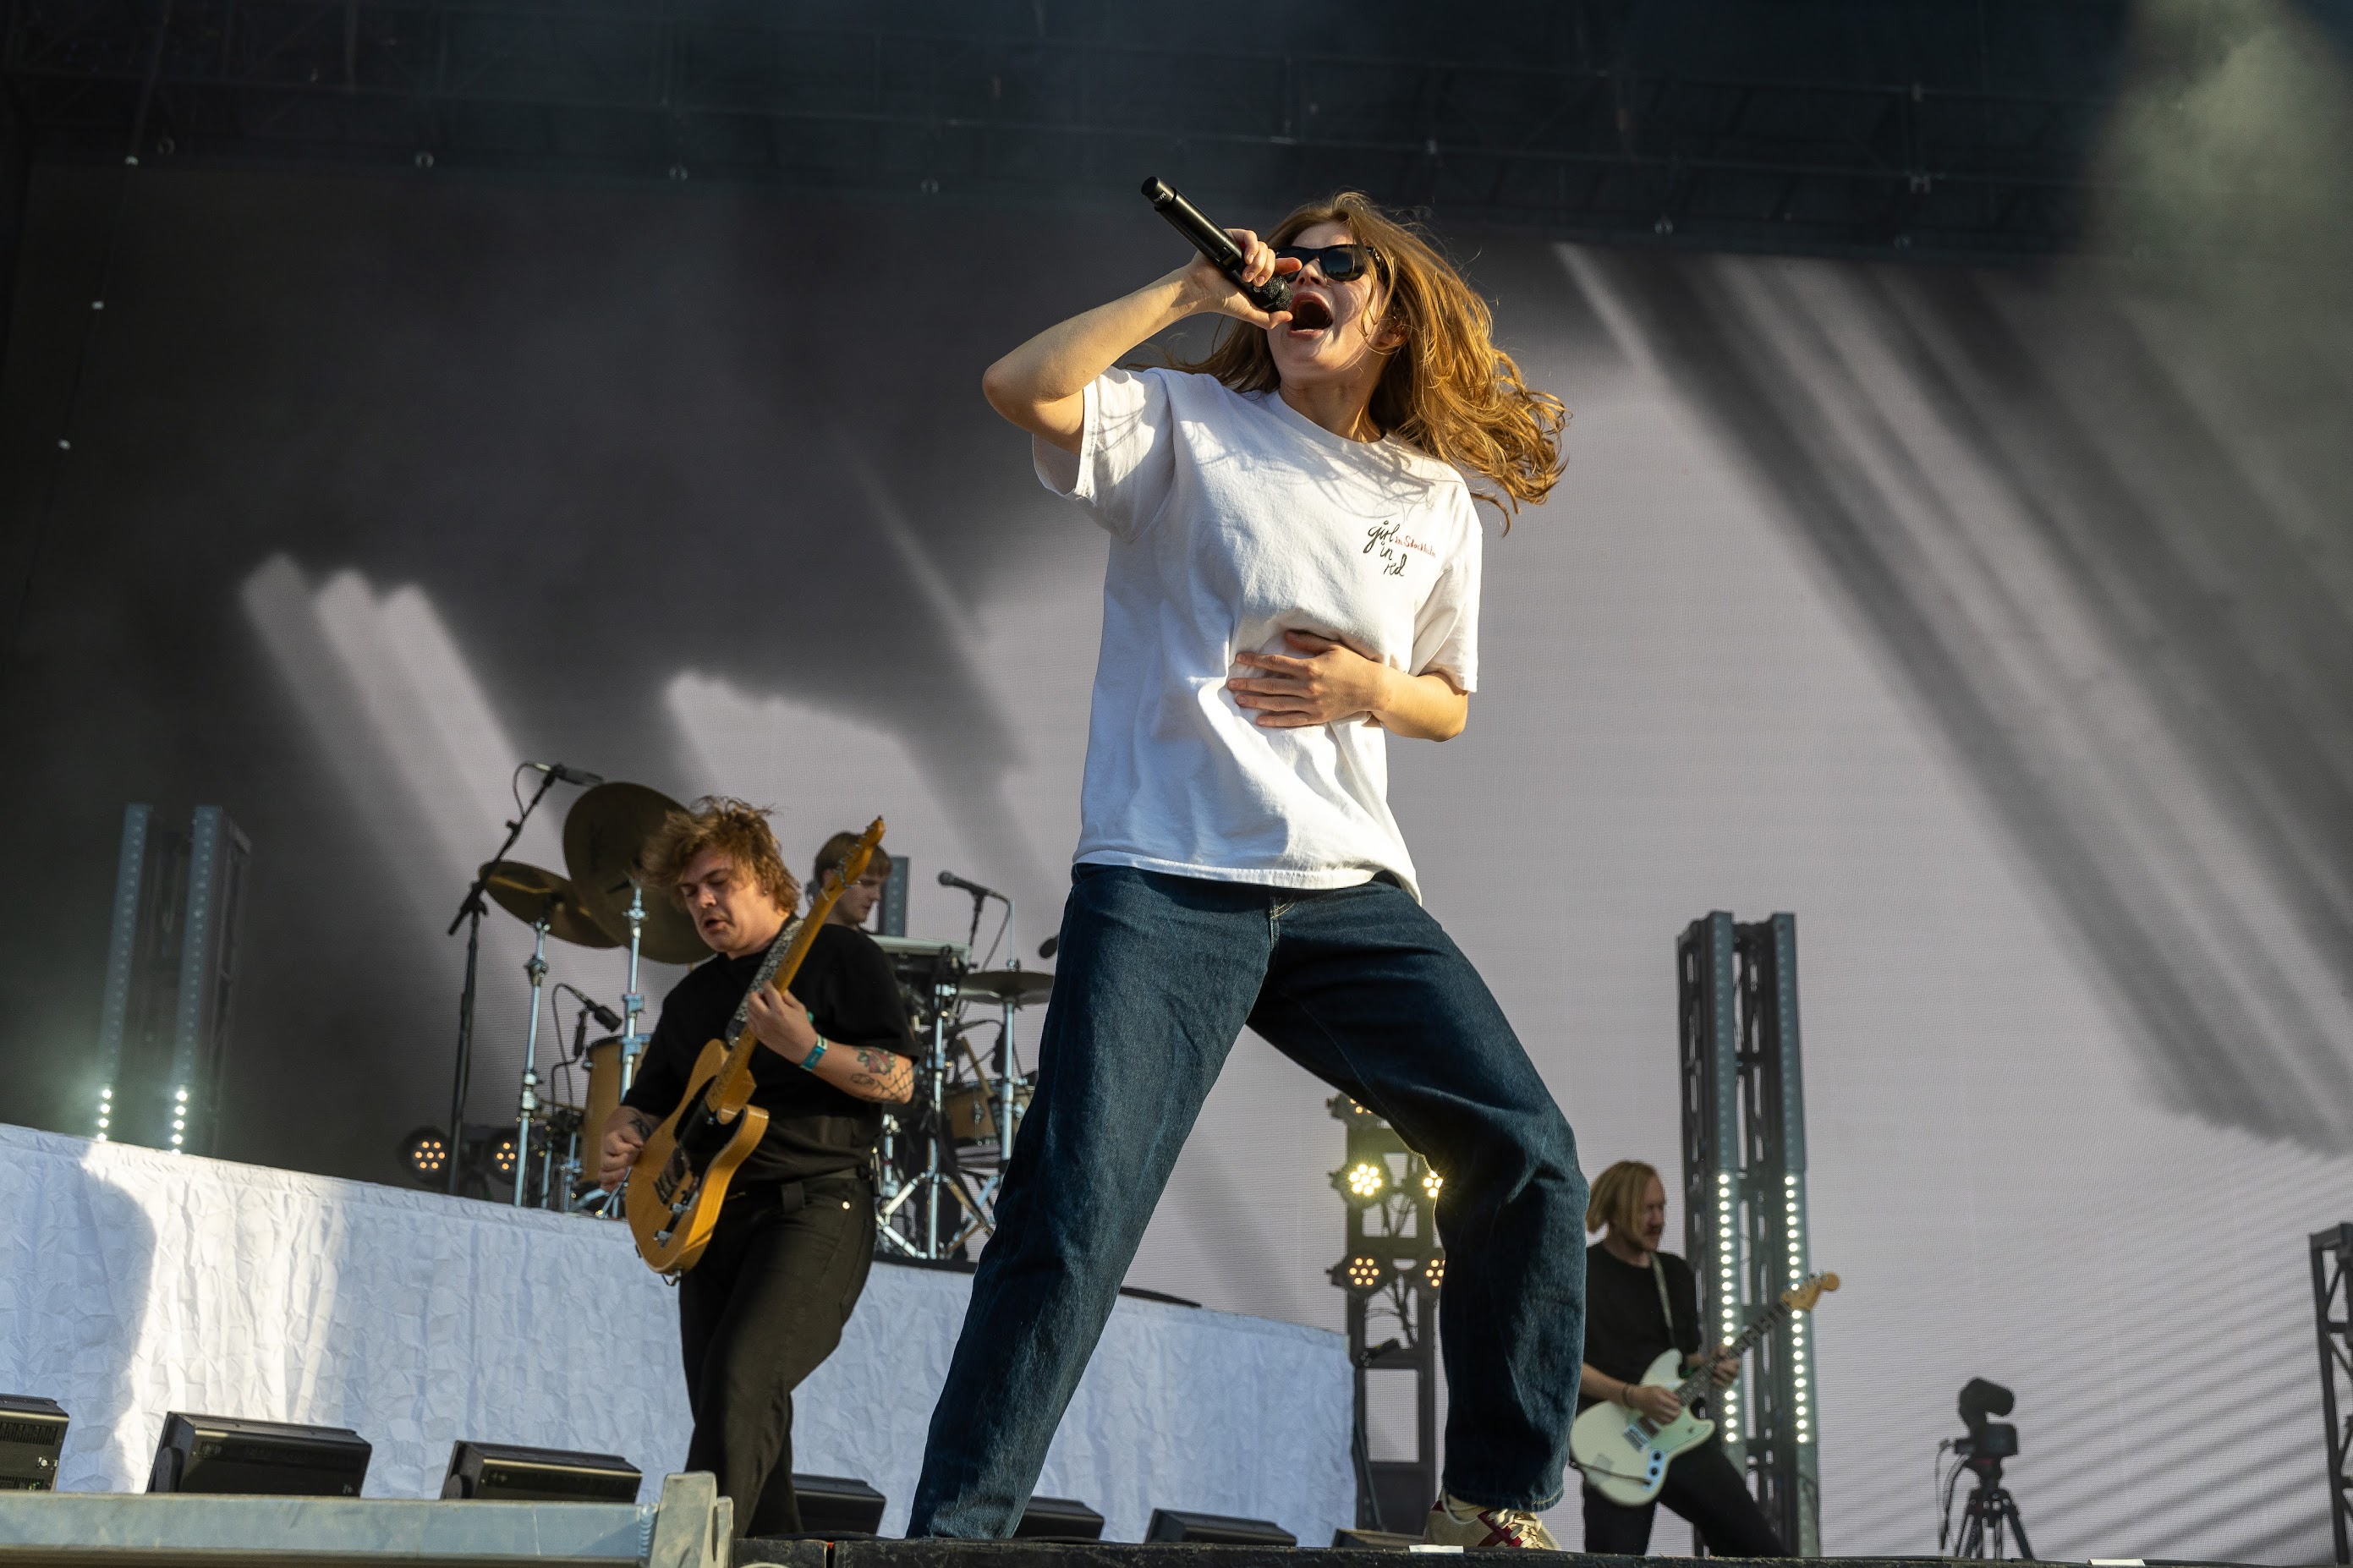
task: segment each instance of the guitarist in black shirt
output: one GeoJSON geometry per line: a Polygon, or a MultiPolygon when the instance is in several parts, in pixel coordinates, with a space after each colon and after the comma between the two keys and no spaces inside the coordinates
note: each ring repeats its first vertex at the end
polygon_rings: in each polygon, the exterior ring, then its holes
{"type": "Polygon", "coordinates": [[[676,897],[714,953],[670,991],[634,1083],[602,1131],[599,1177],[609,1191],[626,1175],[648,1135],[682,1100],[696,1057],[708,1040],[728,1037],[739,1006],[765,1048],[754,1055],[752,1104],[769,1112],[767,1131],[734,1175],[708,1247],[678,1283],[681,1346],[694,1426],[684,1469],[711,1471],[733,1504],[739,1534],[797,1533],[801,1522],[790,1479],[792,1392],[835,1348],[865,1282],[875,1243],[870,1168],[883,1105],[912,1097],[914,1046],[892,968],[871,939],[844,924],[822,926],[789,991],[745,992],[800,899],[762,812],[737,800],[710,797],[691,813],[673,813],[644,850],[639,877],[650,895],[676,897]]]}
{"type": "MultiPolygon", "coordinates": [[[[1695,1279],[1684,1258],[1660,1251],[1667,1210],[1664,1186],[1654,1167],[1627,1160],[1607,1168],[1592,1184],[1586,1225],[1604,1237],[1588,1251],[1586,1339],[1579,1399],[1581,1407],[1608,1398],[1662,1422],[1673,1420],[1679,1408],[1672,1389],[1641,1386],[1640,1380],[1651,1362],[1670,1348],[1682,1352],[1687,1373],[1704,1361],[1695,1279]]],[[[1658,1500],[1698,1528],[1708,1552],[1715,1556],[1782,1557],[1787,1551],[1723,1450],[1717,1436],[1672,1459],[1658,1500]]],[[[1585,1549],[1588,1553],[1646,1555],[1656,1502],[1629,1508],[1588,1487],[1584,1490],[1585,1549]]],[[[1737,1374],[1737,1360],[1717,1357],[1713,1373],[1718,1386],[1728,1385],[1737,1374]]]]}

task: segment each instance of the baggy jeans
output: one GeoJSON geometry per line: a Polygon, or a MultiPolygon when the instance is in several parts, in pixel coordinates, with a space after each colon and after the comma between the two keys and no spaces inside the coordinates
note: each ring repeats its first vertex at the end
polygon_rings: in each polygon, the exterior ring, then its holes
{"type": "Polygon", "coordinates": [[[933,1418],[908,1535],[1009,1538],[1198,1112],[1243,1026],[1390,1123],[1445,1178],[1436,1215],[1448,1261],[1439,1315],[1450,1394],[1444,1488],[1480,1506],[1541,1509],[1559,1500],[1583,1350],[1586,1186],[1569,1128],[1488,989],[1435,921],[1392,880],[1309,892],[1085,864],[1075,869],[1035,1082],[947,1379],[933,1418]]]}

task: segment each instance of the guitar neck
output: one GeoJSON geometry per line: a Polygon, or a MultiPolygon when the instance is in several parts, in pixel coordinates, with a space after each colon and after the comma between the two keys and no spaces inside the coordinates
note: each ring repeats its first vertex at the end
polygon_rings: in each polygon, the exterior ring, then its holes
{"type": "MultiPolygon", "coordinates": [[[[839,869],[828,871],[807,914],[781,933],[751,988],[773,984],[779,991],[789,987],[844,886],[839,869]]],[[[713,1083],[712,1101],[734,1106],[747,1100],[752,1088],[751,1063],[760,1042],[749,1022],[730,1044],[729,1053],[713,1083]]]]}
{"type": "MultiPolygon", "coordinates": [[[[1756,1313],[1737,1336],[1725,1346],[1724,1353],[1743,1357],[1792,1312],[1788,1303],[1778,1302],[1756,1313]]],[[[1691,1373],[1677,1389],[1678,1396],[1685,1404],[1711,1390],[1712,1373],[1704,1363],[1691,1373]]]]}

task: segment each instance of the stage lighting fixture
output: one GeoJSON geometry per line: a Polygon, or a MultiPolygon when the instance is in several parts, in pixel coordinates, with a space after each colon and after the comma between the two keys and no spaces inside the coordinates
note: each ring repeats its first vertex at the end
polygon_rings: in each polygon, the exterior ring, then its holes
{"type": "Polygon", "coordinates": [[[109,1142],[112,1110],[112,1090],[110,1085],[101,1088],[95,1123],[94,1142],[109,1142]]]}
{"type": "Polygon", "coordinates": [[[1103,1515],[1077,1500],[1032,1497],[1014,1531],[1014,1539],[1066,1542],[1091,1542],[1100,1541],[1105,1521],[1103,1515]]]}
{"type": "Polygon", "coordinates": [[[1421,1179],[1421,1184],[1425,1197],[1433,1204],[1439,1200],[1443,1184],[1443,1177],[1433,1169],[1425,1168],[1421,1179]]]}
{"type": "Polygon", "coordinates": [[[349,1429],[237,1419],[170,1412],[165,1418],[147,1489],[152,1493],[215,1493],[284,1496],[358,1497],[372,1452],[370,1445],[349,1429]]]}
{"type": "Polygon", "coordinates": [[[419,1182],[428,1185],[439,1185],[446,1172],[449,1152],[447,1140],[439,1129],[429,1125],[416,1129],[405,1138],[400,1147],[400,1158],[403,1164],[419,1182]]]}
{"type": "Polygon", "coordinates": [[[1360,1205],[1376,1201],[1381,1197],[1388,1185],[1389,1173],[1384,1162],[1371,1159],[1358,1159],[1332,1173],[1332,1184],[1350,1203],[1360,1205]]]}
{"type": "Polygon", "coordinates": [[[491,1161],[493,1171],[501,1177],[512,1177],[515,1172],[517,1160],[516,1134],[512,1129],[500,1132],[491,1145],[491,1161]]]}
{"type": "Polygon", "coordinates": [[[26,1395],[0,1395],[0,1491],[53,1491],[61,1449],[69,1424],[68,1413],[50,1399],[26,1395]]]}
{"type": "Polygon", "coordinates": [[[1434,1290],[1442,1289],[1446,1265],[1446,1258],[1441,1255],[1430,1258],[1425,1264],[1422,1271],[1424,1281],[1428,1288],[1434,1290]]]}
{"type": "Polygon", "coordinates": [[[591,1501],[633,1503],[638,1500],[642,1477],[640,1471],[620,1457],[459,1440],[453,1445],[440,1495],[443,1499],[509,1501],[591,1501]]]}
{"type": "Polygon", "coordinates": [[[1297,1536],[1270,1521],[1162,1509],[1154,1510],[1145,1539],[1145,1543],[1176,1543],[1296,1547],[1297,1536]]]}
{"type": "Polygon", "coordinates": [[[888,1501],[882,1494],[860,1479],[795,1473],[792,1479],[805,1533],[833,1538],[843,1536],[872,1536],[877,1533],[888,1501]]]}
{"type": "Polygon", "coordinates": [[[1388,1272],[1377,1258],[1366,1254],[1358,1254],[1350,1257],[1328,1270],[1334,1284],[1357,1295],[1369,1295],[1384,1282],[1388,1272]]]}

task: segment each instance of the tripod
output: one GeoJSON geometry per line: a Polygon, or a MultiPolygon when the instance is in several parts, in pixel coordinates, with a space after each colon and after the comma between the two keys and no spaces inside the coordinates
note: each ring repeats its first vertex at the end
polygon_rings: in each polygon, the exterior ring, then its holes
{"type": "Polygon", "coordinates": [[[1998,1559],[2003,1557],[2005,1531],[2014,1534],[2021,1558],[2031,1559],[2034,1555],[2014,1499],[2001,1485],[2002,1461],[1997,1458],[1971,1457],[1963,1462],[1978,1480],[1966,1500],[1955,1555],[1963,1558],[1998,1559]]]}

